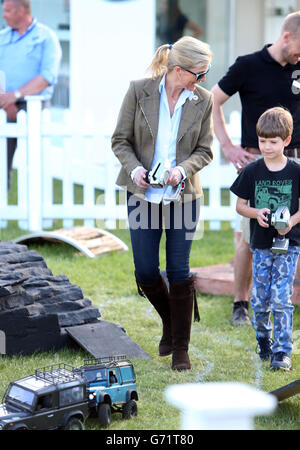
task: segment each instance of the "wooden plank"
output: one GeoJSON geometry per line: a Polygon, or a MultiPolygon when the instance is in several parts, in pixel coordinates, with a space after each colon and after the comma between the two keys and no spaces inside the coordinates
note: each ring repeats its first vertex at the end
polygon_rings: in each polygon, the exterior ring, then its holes
{"type": "Polygon", "coordinates": [[[84,227],[76,227],[72,229],[59,229],[54,231],[59,234],[60,234],[74,238],[78,240],[88,240],[99,236],[100,235],[99,229],[95,229],[84,227]]]}
{"type": "Polygon", "coordinates": [[[39,239],[44,239],[48,241],[58,242],[62,241],[72,245],[82,253],[90,257],[113,251],[125,251],[129,248],[118,238],[108,232],[97,228],[85,227],[77,227],[70,229],[61,229],[50,232],[43,232],[43,231],[19,237],[14,240],[19,243],[33,241],[39,239]]]}
{"type": "Polygon", "coordinates": [[[120,244],[116,241],[111,238],[112,237],[107,236],[103,236],[103,237],[88,240],[84,241],[78,241],[84,243],[90,249],[91,249],[102,246],[111,246],[117,248],[121,248],[120,244]]]}

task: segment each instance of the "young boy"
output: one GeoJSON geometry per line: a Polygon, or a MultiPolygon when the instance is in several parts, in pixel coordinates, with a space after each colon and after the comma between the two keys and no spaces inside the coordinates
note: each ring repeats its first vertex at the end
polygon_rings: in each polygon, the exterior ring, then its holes
{"type": "Polygon", "coordinates": [[[271,369],[282,369],[289,370],[291,366],[293,308],[291,297],[300,246],[300,213],[299,208],[300,186],[300,165],[284,156],[284,149],[290,144],[293,127],[293,120],[291,114],[286,110],[280,107],[268,109],[259,119],[256,126],[260,150],[263,157],[245,167],[229,189],[238,196],[236,208],[238,213],[250,219],[250,247],[253,254],[253,283],[251,304],[253,311],[252,323],[255,330],[259,349],[259,357],[266,362],[271,356],[271,369]],[[270,224],[270,214],[275,213],[279,206],[287,206],[290,213],[290,220],[288,226],[284,229],[278,230],[270,224]],[[279,253],[272,249],[274,239],[278,234],[289,239],[288,251],[279,253]],[[271,338],[272,333],[271,312],[273,313],[274,329],[274,343],[271,338]]]}

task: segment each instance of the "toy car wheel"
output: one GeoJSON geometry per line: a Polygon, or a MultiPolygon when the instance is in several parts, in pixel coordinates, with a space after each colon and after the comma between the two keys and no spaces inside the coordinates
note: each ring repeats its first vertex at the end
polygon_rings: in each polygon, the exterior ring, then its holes
{"type": "Polygon", "coordinates": [[[122,415],[123,419],[129,419],[133,417],[137,416],[138,409],[137,404],[134,400],[130,400],[123,406],[122,411],[122,415]]]}
{"type": "Polygon", "coordinates": [[[109,404],[105,403],[101,404],[100,403],[98,410],[98,419],[101,427],[107,427],[110,425],[111,421],[111,408],[109,404]]]}
{"type": "Polygon", "coordinates": [[[81,420],[77,418],[73,417],[75,418],[71,418],[67,423],[64,428],[66,430],[83,430],[83,424],[81,420]]]}

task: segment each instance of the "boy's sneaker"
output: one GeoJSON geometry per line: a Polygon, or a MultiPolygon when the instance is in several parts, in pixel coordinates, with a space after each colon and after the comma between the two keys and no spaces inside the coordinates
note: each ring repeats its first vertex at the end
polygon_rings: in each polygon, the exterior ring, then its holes
{"type": "Polygon", "coordinates": [[[286,370],[290,370],[291,366],[291,359],[289,355],[283,352],[278,352],[274,354],[273,355],[271,359],[270,369],[276,370],[281,369],[286,370]]]}
{"type": "Polygon", "coordinates": [[[248,301],[240,301],[238,302],[234,302],[233,310],[232,315],[231,321],[232,325],[238,326],[243,325],[249,325],[252,323],[251,322],[248,311],[248,301]]]}
{"type": "Polygon", "coordinates": [[[272,347],[273,341],[271,338],[267,337],[257,337],[257,344],[258,342],[257,348],[259,356],[262,361],[268,361],[269,359],[272,355],[272,347]]]}

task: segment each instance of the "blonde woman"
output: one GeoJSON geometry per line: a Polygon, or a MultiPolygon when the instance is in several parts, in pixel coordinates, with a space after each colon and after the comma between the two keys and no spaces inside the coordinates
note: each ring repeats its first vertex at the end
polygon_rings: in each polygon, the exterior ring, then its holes
{"type": "Polygon", "coordinates": [[[198,84],[205,80],[210,67],[212,56],[209,45],[192,37],[185,36],[173,44],[165,44],[158,48],[150,66],[152,77],[131,82],[127,93],[123,101],[112,140],[112,149],[122,165],[117,181],[118,185],[127,189],[128,214],[136,277],[139,293],[147,297],[158,313],[162,321],[163,333],[159,345],[159,356],[172,355],[172,370],[190,370],[191,365],[188,353],[193,307],[195,311],[195,320],[200,320],[195,300],[194,281],[190,274],[189,259],[193,237],[199,215],[199,198],[202,192],[198,171],[211,162],[213,156],[211,148],[213,139],[212,120],[212,95],[198,84]],[[169,176],[166,186],[157,189],[150,185],[145,174],[159,162],[163,164],[167,161],[170,168],[169,176]],[[169,185],[176,186],[183,181],[185,185],[181,202],[165,202],[164,194],[169,185]],[[159,248],[163,230],[166,236],[166,267],[169,289],[160,273],[159,260],[159,248]]]}

